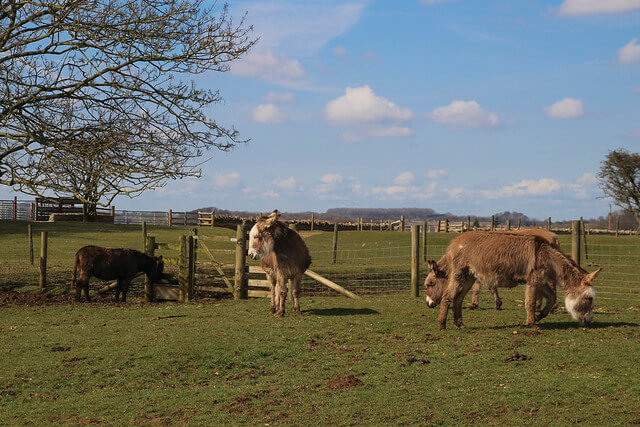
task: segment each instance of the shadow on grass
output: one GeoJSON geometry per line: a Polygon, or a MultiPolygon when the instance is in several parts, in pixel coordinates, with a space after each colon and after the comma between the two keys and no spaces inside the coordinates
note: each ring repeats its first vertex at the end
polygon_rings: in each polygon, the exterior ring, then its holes
{"type": "Polygon", "coordinates": [[[332,316],[355,315],[376,315],[380,313],[375,310],[368,308],[329,308],[327,309],[315,309],[303,310],[303,313],[322,316],[332,316]]]}
{"type": "Polygon", "coordinates": [[[600,329],[612,327],[618,328],[621,327],[635,327],[640,326],[638,323],[626,322],[602,322],[594,321],[588,324],[583,325],[578,322],[565,321],[567,322],[556,322],[542,323],[538,324],[539,328],[545,330],[552,330],[573,329],[577,328],[596,329],[600,329]]]}
{"type": "MultiPolygon", "coordinates": [[[[542,330],[565,330],[582,328],[591,329],[602,329],[612,327],[618,328],[623,327],[638,327],[640,324],[629,322],[600,322],[596,321],[583,325],[575,321],[565,321],[563,322],[546,322],[536,323],[536,327],[542,330]]],[[[500,330],[503,329],[529,329],[534,330],[534,328],[529,328],[523,324],[518,324],[516,325],[508,325],[492,326],[486,329],[500,330]]]]}

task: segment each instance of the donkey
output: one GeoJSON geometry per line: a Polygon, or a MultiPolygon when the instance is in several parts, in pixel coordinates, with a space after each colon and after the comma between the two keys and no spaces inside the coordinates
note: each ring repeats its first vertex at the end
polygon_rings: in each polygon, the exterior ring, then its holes
{"type": "MultiPolygon", "coordinates": [[[[459,327],[464,327],[462,320],[462,304],[464,297],[476,279],[490,287],[512,287],[523,282],[526,286],[525,293],[526,325],[531,326],[548,315],[556,300],[556,295],[549,285],[557,283],[562,287],[565,293],[565,306],[573,318],[585,324],[592,320],[595,292],[591,284],[602,268],[589,273],[577,265],[573,260],[538,236],[533,236],[473,231],[462,234],[451,241],[443,258],[438,262],[430,261],[431,275],[438,277],[448,277],[448,283],[443,292],[438,320],[442,329],[446,329],[446,318],[449,307],[453,302],[454,324],[459,327]],[[535,314],[536,294],[541,294],[548,300],[539,315],[535,314]]],[[[427,288],[427,302],[431,307],[436,305],[430,293],[432,287],[427,288]]]]}
{"type": "Polygon", "coordinates": [[[89,289],[89,281],[92,276],[104,280],[117,280],[117,285],[115,297],[115,302],[119,301],[122,292],[122,301],[125,302],[127,293],[131,281],[139,272],[144,272],[152,283],[159,283],[163,276],[164,263],[161,257],[152,257],[134,249],[112,249],[89,245],[81,248],[76,253],[72,276],[72,286],[76,286],[76,300],[80,301],[83,288],[86,300],[90,302],[89,289]],[[79,275],[77,278],[77,270],[79,270],[79,275]]]}
{"type": "MultiPolygon", "coordinates": [[[[516,230],[508,231],[508,233],[539,236],[541,238],[545,240],[552,246],[558,249],[560,249],[558,238],[556,234],[550,231],[540,228],[530,227],[516,230]]],[[[479,306],[479,296],[481,285],[480,281],[476,281],[472,288],[472,301],[467,307],[468,309],[473,310],[479,306]]],[[[489,288],[489,290],[492,294],[494,299],[494,305],[496,310],[500,310],[502,305],[502,300],[499,296],[497,288],[489,288]]],[[[541,308],[541,296],[538,296],[537,307],[541,308]]],[[[550,285],[555,293],[555,284],[550,284],[550,285]]],[[[442,286],[446,286],[446,281],[442,281],[442,286]]]]}
{"type": "Polygon", "coordinates": [[[261,265],[267,275],[270,285],[271,296],[270,311],[280,318],[285,314],[285,304],[287,293],[287,281],[291,280],[294,309],[297,315],[301,315],[299,302],[301,277],[311,264],[311,258],[307,247],[303,240],[298,233],[279,220],[280,214],[275,210],[269,215],[260,217],[249,233],[249,255],[252,259],[261,261],[261,265]]]}

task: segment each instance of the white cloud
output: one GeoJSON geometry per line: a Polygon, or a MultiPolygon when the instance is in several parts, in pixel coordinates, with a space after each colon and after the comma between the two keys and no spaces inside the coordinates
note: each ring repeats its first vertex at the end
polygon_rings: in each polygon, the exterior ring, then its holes
{"type": "Polygon", "coordinates": [[[270,49],[265,51],[254,51],[250,53],[244,58],[238,61],[234,62],[231,68],[232,73],[242,76],[257,76],[276,84],[285,85],[292,85],[306,78],[307,74],[301,64],[296,60],[280,55],[270,49]]]}
{"type": "Polygon", "coordinates": [[[640,44],[637,43],[639,39],[634,38],[627,44],[618,50],[618,62],[623,65],[632,64],[640,61],[640,44]]]}
{"type": "Polygon", "coordinates": [[[391,126],[371,125],[373,126],[359,127],[351,131],[346,132],[342,134],[344,140],[350,142],[356,142],[368,137],[386,138],[389,137],[406,137],[413,136],[413,132],[409,127],[395,126],[391,126]]]}
{"type": "Polygon", "coordinates": [[[573,119],[578,118],[584,115],[583,102],[580,100],[572,98],[564,98],[564,99],[544,108],[544,110],[548,117],[555,119],[573,119]]]}
{"type": "Polygon", "coordinates": [[[345,56],[346,54],[346,48],[342,46],[337,46],[333,48],[332,51],[336,56],[345,56]]]}
{"type": "Polygon", "coordinates": [[[492,199],[523,196],[540,196],[547,195],[558,192],[561,188],[561,184],[557,180],[550,178],[542,178],[538,180],[523,180],[512,185],[504,186],[497,190],[484,190],[480,192],[485,198],[492,199]]]}
{"type": "Polygon", "coordinates": [[[390,121],[407,121],[414,117],[410,109],[400,107],[383,97],[376,96],[373,91],[369,86],[355,88],[347,87],[344,95],[337,98],[327,103],[325,110],[326,118],[330,123],[338,125],[344,125],[381,122],[390,121]]]}
{"type": "Polygon", "coordinates": [[[274,104],[261,104],[254,109],[252,117],[254,121],[261,123],[270,124],[277,124],[286,122],[287,118],[274,104]]]}
{"type": "Polygon", "coordinates": [[[265,101],[275,103],[295,103],[295,98],[293,93],[281,93],[270,90],[267,95],[262,98],[265,101]]]}
{"type": "Polygon", "coordinates": [[[466,127],[479,128],[490,128],[498,126],[499,122],[498,116],[494,113],[484,110],[475,100],[470,101],[454,101],[447,106],[436,108],[432,112],[427,113],[427,117],[431,120],[435,122],[466,127]]]}
{"type": "Polygon", "coordinates": [[[329,0],[307,0],[303,2],[294,0],[285,1],[267,2],[261,0],[240,3],[233,14],[240,15],[248,10],[248,21],[253,25],[255,33],[261,36],[256,49],[273,48],[296,57],[313,56],[315,52],[330,41],[343,34],[359,21],[366,4],[366,0],[337,1],[329,0]]]}
{"type": "Polygon", "coordinates": [[[215,174],[210,184],[218,188],[232,188],[240,186],[240,174],[236,172],[233,172],[225,175],[219,174],[215,174]]]}
{"type": "Polygon", "coordinates": [[[412,172],[407,171],[398,175],[394,180],[394,184],[402,186],[405,186],[411,184],[414,180],[414,176],[412,172]]]}
{"type": "Polygon", "coordinates": [[[333,174],[329,173],[321,177],[321,181],[326,184],[335,184],[340,183],[344,180],[340,174],[333,174]]]}
{"type": "Polygon", "coordinates": [[[290,177],[285,179],[279,180],[275,180],[271,183],[276,187],[285,190],[294,190],[299,189],[298,183],[297,183],[296,179],[292,176],[290,177]]]}
{"type": "Polygon", "coordinates": [[[594,173],[590,172],[585,172],[585,173],[576,179],[576,184],[583,185],[591,185],[596,184],[598,183],[598,179],[594,173]]]}
{"type": "Polygon", "coordinates": [[[568,15],[572,16],[583,15],[608,14],[619,14],[629,12],[640,8],[640,0],[565,0],[560,6],[558,12],[562,15],[568,15]]]}
{"type": "Polygon", "coordinates": [[[414,185],[403,185],[394,181],[394,185],[383,187],[375,187],[371,190],[371,194],[382,199],[407,200],[421,200],[433,198],[436,194],[435,191],[438,183],[432,182],[426,187],[414,185]]]}
{"type": "Polygon", "coordinates": [[[445,169],[434,169],[427,171],[427,178],[432,179],[440,179],[445,178],[449,175],[448,174],[445,169]]]}

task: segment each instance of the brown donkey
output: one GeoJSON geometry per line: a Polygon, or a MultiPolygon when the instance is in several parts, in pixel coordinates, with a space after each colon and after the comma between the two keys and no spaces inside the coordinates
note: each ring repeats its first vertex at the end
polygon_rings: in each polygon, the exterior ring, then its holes
{"type": "MultiPolygon", "coordinates": [[[[448,284],[444,290],[438,319],[442,330],[446,328],[446,318],[449,307],[453,302],[454,322],[458,327],[463,327],[462,316],[462,304],[464,297],[476,280],[490,287],[512,287],[523,282],[526,286],[525,293],[525,306],[527,314],[526,325],[533,326],[539,320],[547,316],[555,302],[556,296],[550,285],[558,283],[565,291],[565,306],[573,318],[583,323],[590,322],[592,318],[595,292],[591,284],[601,269],[588,273],[567,256],[538,236],[530,236],[505,233],[479,232],[466,232],[451,241],[443,258],[439,262],[429,261],[433,276],[438,278],[448,277],[448,284]],[[547,301],[539,315],[535,316],[536,294],[542,294],[547,301]]],[[[427,295],[427,302],[431,307],[434,302],[430,297],[430,290],[428,284],[427,295]]]]}
{"type": "Polygon", "coordinates": [[[261,261],[261,266],[266,273],[270,283],[271,297],[271,312],[280,317],[284,316],[287,291],[287,282],[291,281],[294,309],[297,315],[301,315],[299,302],[301,277],[311,264],[311,258],[307,247],[300,235],[278,219],[280,215],[276,209],[270,215],[260,217],[249,233],[249,255],[252,259],[261,261]]]}
{"type": "MultiPolygon", "coordinates": [[[[507,231],[509,233],[537,236],[547,241],[552,246],[558,249],[560,249],[558,238],[556,234],[550,231],[541,228],[531,227],[507,231]]],[[[473,310],[479,306],[479,296],[481,285],[480,281],[476,281],[472,288],[472,300],[470,304],[466,307],[473,310]]],[[[492,294],[494,299],[494,305],[496,310],[500,310],[502,305],[502,300],[499,296],[497,288],[489,288],[489,290],[492,294]]],[[[541,307],[541,296],[538,296],[537,307],[541,307]]],[[[555,284],[551,284],[552,289],[555,293],[555,284]]]]}

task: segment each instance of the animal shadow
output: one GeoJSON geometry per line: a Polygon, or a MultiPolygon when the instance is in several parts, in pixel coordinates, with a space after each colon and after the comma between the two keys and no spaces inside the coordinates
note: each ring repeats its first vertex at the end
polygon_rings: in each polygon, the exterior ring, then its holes
{"type": "Polygon", "coordinates": [[[564,322],[553,322],[545,323],[543,322],[536,325],[541,329],[546,330],[555,330],[574,329],[578,327],[583,327],[587,329],[602,329],[612,327],[618,328],[623,327],[636,327],[640,325],[638,323],[626,322],[609,322],[605,321],[601,322],[597,321],[593,321],[587,324],[583,325],[577,322],[573,321],[566,321],[564,322]]]}
{"type": "Polygon", "coordinates": [[[303,310],[303,313],[322,316],[335,316],[358,315],[374,315],[381,314],[377,311],[369,308],[329,308],[327,309],[315,309],[303,310]]]}

